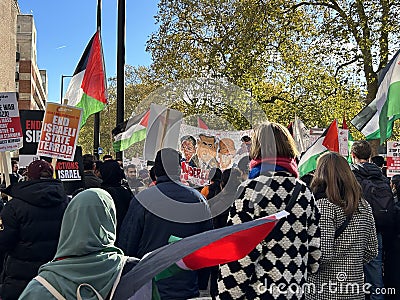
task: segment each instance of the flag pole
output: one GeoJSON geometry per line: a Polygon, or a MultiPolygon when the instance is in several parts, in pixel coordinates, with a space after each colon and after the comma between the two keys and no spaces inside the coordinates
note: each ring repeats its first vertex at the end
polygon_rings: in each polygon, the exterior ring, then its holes
{"type": "MultiPolygon", "coordinates": [[[[117,37],[118,35],[117,46],[117,104],[116,111],[117,109],[116,118],[116,124],[124,122],[124,110],[125,88],[125,69],[124,71],[125,63],[125,20],[126,16],[125,9],[126,9],[125,0],[118,0],[118,30],[117,37]]],[[[116,154],[116,159],[123,159],[123,152],[119,150],[116,154]]]]}
{"type": "MultiPolygon", "coordinates": [[[[98,149],[100,145],[100,112],[98,112],[94,114],[94,123],[93,144],[93,155],[97,158],[95,159],[99,159],[98,149]]],[[[102,4],[101,0],[97,0],[97,29],[100,33],[101,31],[101,8],[102,4]]]]}

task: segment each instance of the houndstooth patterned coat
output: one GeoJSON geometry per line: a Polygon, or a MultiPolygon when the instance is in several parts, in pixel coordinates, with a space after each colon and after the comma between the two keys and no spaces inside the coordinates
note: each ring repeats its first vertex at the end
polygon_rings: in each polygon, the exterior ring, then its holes
{"type": "Polygon", "coordinates": [[[321,228],[321,247],[322,253],[320,269],[317,273],[309,276],[309,282],[313,287],[306,295],[306,299],[321,300],[328,299],[332,300],[339,299],[365,299],[364,289],[369,293],[368,286],[363,286],[364,282],[363,275],[363,265],[378,255],[378,247],[374,220],[371,207],[363,198],[360,201],[359,207],[346,228],[337,239],[334,238],[336,229],[345,221],[346,217],[342,208],[330,202],[327,198],[317,200],[317,204],[320,210],[321,216],[320,222],[321,228]]]}
{"type": "MultiPolygon", "coordinates": [[[[288,289],[289,285],[301,285],[306,282],[308,274],[316,272],[319,267],[319,260],[321,255],[320,244],[319,211],[315,203],[313,194],[305,184],[300,181],[302,185],[299,196],[293,208],[289,211],[290,215],[284,220],[281,228],[275,228],[262,243],[257,246],[249,255],[240,260],[220,266],[218,282],[218,299],[301,299],[305,297],[302,293],[297,293],[297,289],[288,289]]],[[[275,172],[267,175],[261,175],[254,179],[245,181],[239,188],[239,198],[233,203],[228,221],[228,225],[241,223],[272,214],[284,210],[289,201],[297,180],[288,172],[275,172]]]]}

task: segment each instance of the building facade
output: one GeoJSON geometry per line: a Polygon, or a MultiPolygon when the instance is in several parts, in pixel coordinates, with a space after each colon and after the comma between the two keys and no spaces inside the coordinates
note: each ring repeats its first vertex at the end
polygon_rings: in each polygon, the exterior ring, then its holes
{"type": "Polygon", "coordinates": [[[16,36],[17,64],[16,62],[16,84],[18,88],[19,96],[19,109],[32,110],[44,110],[48,94],[47,81],[47,72],[44,70],[39,70],[37,63],[37,45],[37,34],[34,20],[32,15],[19,14],[17,17],[16,36]]]}
{"type": "Polygon", "coordinates": [[[29,14],[21,14],[17,0],[0,0],[0,34],[1,38],[0,49],[0,92],[18,92],[19,109],[36,110],[44,110],[48,95],[47,78],[47,74],[46,70],[39,70],[37,62],[37,53],[36,40],[37,34],[33,16],[29,14]]]}
{"type": "Polygon", "coordinates": [[[13,92],[17,91],[16,86],[16,36],[17,16],[19,13],[19,8],[17,0],[0,0],[0,34],[1,38],[0,49],[0,92],[13,92]]]}

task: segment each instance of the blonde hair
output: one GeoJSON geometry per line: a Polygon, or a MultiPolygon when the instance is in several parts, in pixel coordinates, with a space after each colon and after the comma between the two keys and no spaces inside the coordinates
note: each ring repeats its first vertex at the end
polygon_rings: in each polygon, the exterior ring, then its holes
{"type": "Polygon", "coordinates": [[[286,127],[278,123],[270,122],[265,122],[255,127],[252,138],[252,142],[250,150],[250,157],[253,159],[260,159],[270,157],[280,157],[295,158],[299,153],[297,149],[293,138],[290,133],[286,127]]]}
{"type": "Polygon", "coordinates": [[[334,152],[326,152],[318,159],[317,166],[311,186],[311,189],[315,192],[322,187],[327,189],[324,190],[329,201],[343,208],[346,215],[352,215],[357,209],[362,195],[361,188],[350,167],[346,159],[339,154],[334,152]]]}

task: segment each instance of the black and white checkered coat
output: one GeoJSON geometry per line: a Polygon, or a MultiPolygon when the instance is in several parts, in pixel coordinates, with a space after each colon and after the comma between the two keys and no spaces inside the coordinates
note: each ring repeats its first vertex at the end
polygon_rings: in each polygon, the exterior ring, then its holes
{"type": "MultiPolygon", "coordinates": [[[[265,240],[256,247],[249,255],[238,261],[220,266],[218,284],[219,299],[300,299],[304,297],[300,294],[294,294],[289,292],[285,295],[272,286],[282,284],[282,292],[286,292],[289,285],[294,284],[300,285],[306,282],[307,274],[318,270],[321,253],[320,248],[320,229],[318,224],[320,215],[312,193],[302,181],[302,187],[295,205],[289,212],[291,214],[284,219],[282,227],[272,231],[265,240]]],[[[254,179],[245,181],[239,189],[239,198],[233,203],[228,221],[228,225],[241,223],[272,214],[284,210],[289,201],[297,180],[290,174],[286,172],[276,172],[267,176],[262,175],[254,179]]]]}
{"type": "Polygon", "coordinates": [[[309,276],[308,280],[313,286],[313,291],[306,294],[306,299],[364,299],[363,285],[364,281],[363,276],[363,264],[368,262],[376,256],[378,252],[377,240],[374,220],[371,207],[364,199],[360,201],[359,207],[346,228],[338,238],[334,239],[335,231],[344,221],[346,217],[342,208],[332,203],[327,198],[317,200],[317,204],[320,210],[321,216],[320,222],[321,232],[321,247],[322,253],[321,260],[321,264],[318,272],[309,276]]]}

